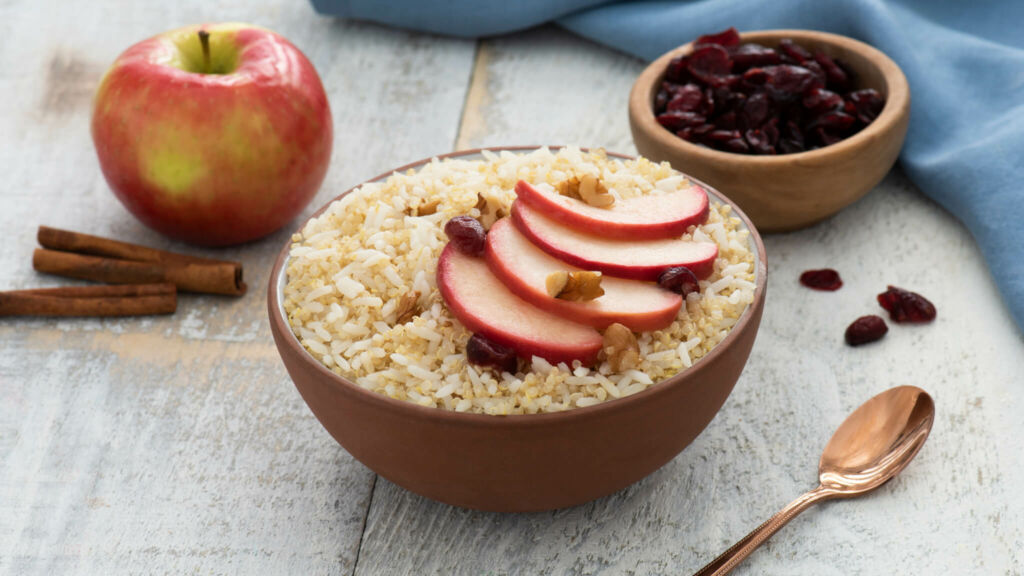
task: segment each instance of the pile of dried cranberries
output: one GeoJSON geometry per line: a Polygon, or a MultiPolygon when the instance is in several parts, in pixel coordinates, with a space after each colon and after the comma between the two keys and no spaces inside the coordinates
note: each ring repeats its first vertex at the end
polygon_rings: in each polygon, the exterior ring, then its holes
{"type": "Polygon", "coordinates": [[[852,72],[841,62],[821,52],[812,52],[784,38],[775,49],[754,43],[740,44],[739,32],[731,28],[722,32],[697,38],[691,54],[675,58],[670,63],[655,101],[655,113],[659,124],[685,140],[722,151],[760,155],[796,153],[829,145],[853,135],[872,122],[884,107],[885,99],[874,89],[853,90],[852,72]]]}

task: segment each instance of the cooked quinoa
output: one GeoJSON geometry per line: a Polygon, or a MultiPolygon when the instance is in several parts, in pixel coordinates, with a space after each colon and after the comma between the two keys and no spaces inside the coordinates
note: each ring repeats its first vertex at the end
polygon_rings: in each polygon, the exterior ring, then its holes
{"type": "Polygon", "coordinates": [[[416,170],[393,174],[383,181],[365,184],[334,203],[293,236],[283,303],[290,325],[306,350],[330,369],[365,388],[403,401],[462,412],[509,414],[551,412],[587,406],[636,393],[691,366],[721,341],[754,298],[755,266],[747,230],[729,208],[711,198],[708,222],[690,228],[683,238],[717,242],[720,251],[712,274],[700,283],[700,293],[689,294],[676,320],[668,328],[638,335],[641,359],[637,368],[614,374],[603,358],[595,367],[552,365],[537,356],[520,367],[524,369],[515,375],[467,364],[464,348],[471,334],[445,307],[435,281],[436,262],[447,241],[442,227],[451,217],[469,214],[488,227],[511,208],[516,180],[555,185],[576,173],[594,172],[617,198],[672,192],[690,184],[667,163],[609,158],[600,150],[587,152],[571,146],[554,152],[544,147],[525,154],[483,152],[483,160],[436,159],[416,170]],[[412,319],[398,324],[399,315],[412,319]]]}

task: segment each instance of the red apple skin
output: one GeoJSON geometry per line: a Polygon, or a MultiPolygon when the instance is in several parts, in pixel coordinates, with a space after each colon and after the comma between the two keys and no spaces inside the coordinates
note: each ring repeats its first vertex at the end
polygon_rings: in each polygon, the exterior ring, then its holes
{"type": "Polygon", "coordinates": [[[583,365],[589,366],[596,362],[603,340],[601,335],[590,327],[575,323],[544,311],[521,299],[501,283],[482,258],[465,255],[449,243],[439,257],[437,269],[437,284],[441,295],[452,314],[472,332],[480,334],[497,343],[515,350],[518,356],[528,360],[533,356],[541,357],[553,364],[564,362],[570,365],[575,360],[580,360],[583,365]]]}
{"type": "Polygon", "coordinates": [[[672,210],[665,210],[664,206],[658,206],[657,202],[664,200],[665,196],[644,196],[620,201],[608,208],[596,208],[588,206],[574,199],[562,197],[539,190],[521,179],[516,186],[517,197],[552,218],[570,227],[596,235],[611,238],[635,240],[640,239],[661,239],[678,237],[685,233],[690,226],[705,223],[709,214],[709,200],[706,192],[696,184],[689,189],[673,193],[671,203],[672,210]],[[629,212],[622,215],[619,210],[629,212]]]}
{"type": "MultiPolygon", "coordinates": [[[[513,222],[519,231],[538,247],[555,257],[581,269],[600,271],[604,274],[615,277],[646,281],[656,281],[667,268],[675,266],[686,266],[701,280],[707,277],[714,271],[714,262],[718,254],[717,244],[707,256],[695,261],[675,262],[663,262],[655,264],[646,264],[634,262],[610,262],[602,257],[601,248],[595,248],[592,255],[566,251],[554,245],[535,231],[533,222],[539,218],[546,218],[572,234],[588,238],[596,247],[607,240],[598,236],[585,234],[566,227],[548,216],[539,214],[537,210],[517,199],[512,205],[511,214],[513,222]]],[[[620,241],[623,245],[633,245],[634,250],[646,242],[662,242],[666,240],[639,240],[634,242],[620,241]]]]}
{"type": "Polygon", "coordinates": [[[331,111],[321,81],[308,59],[292,43],[272,31],[240,24],[201,25],[168,32],[136,44],[122,54],[103,78],[94,102],[91,130],[103,174],[117,198],[144,224],[168,236],[198,245],[223,246],[256,240],[280,228],[300,212],[315,195],[327,172],[333,140],[331,111]],[[195,65],[179,49],[183,42],[199,43],[197,33],[201,27],[210,33],[212,56],[230,59],[230,50],[237,50],[237,69],[226,74],[203,74],[178,68],[182,63],[195,65]]]}
{"type": "Polygon", "coordinates": [[[616,322],[624,325],[634,332],[645,332],[666,328],[675,320],[682,305],[682,296],[649,283],[605,276],[601,282],[606,294],[593,301],[577,302],[553,298],[547,293],[544,281],[546,274],[558,270],[579,270],[552,257],[523,237],[508,217],[495,221],[486,236],[485,258],[492,272],[516,295],[541,309],[580,323],[603,329],[616,322]],[[521,267],[537,261],[550,264],[536,269],[534,274],[524,274],[521,267]],[[529,249],[536,253],[523,253],[529,249]],[[608,299],[614,299],[617,303],[610,303],[608,299]]]}

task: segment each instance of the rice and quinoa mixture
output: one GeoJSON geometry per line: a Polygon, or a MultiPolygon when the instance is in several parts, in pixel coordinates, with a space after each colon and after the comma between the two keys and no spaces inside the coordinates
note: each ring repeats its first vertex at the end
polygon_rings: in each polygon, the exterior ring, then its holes
{"type": "Polygon", "coordinates": [[[517,375],[468,364],[464,348],[471,334],[447,309],[435,282],[437,259],[448,241],[442,227],[453,216],[468,215],[478,218],[487,229],[499,217],[509,214],[517,180],[554,185],[575,173],[594,172],[618,198],[670,192],[689,184],[666,163],[657,164],[642,158],[627,161],[607,157],[602,150],[583,152],[573,146],[553,152],[545,147],[525,154],[483,152],[484,160],[436,159],[416,170],[393,174],[384,181],[365,184],[331,205],[293,236],[283,303],[291,328],[307,351],[333,371],[372,391],[424,406],[488,414],[514,414],[564,411],[634,394],[691,366],[723,339],[753,299],[755,287],[754,258],[746,231],[730,209],[711,198],[708,222],[691,228],[683,238],[717,242],[720,251],[712,273],[686,300],[676,320],[666,329],[638,334],[641,362],[636,368],[613,374],[606,360],[593,367],[552,365],[540,357],[521,364],[517,375]],[[397,323],[399,314],[408,319],[410,303],[416,315],[404,323],[397,323]]]}

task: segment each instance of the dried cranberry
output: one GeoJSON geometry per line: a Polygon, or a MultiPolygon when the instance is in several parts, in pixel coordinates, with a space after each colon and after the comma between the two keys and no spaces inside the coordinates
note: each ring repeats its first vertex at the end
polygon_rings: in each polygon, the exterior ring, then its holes
{"type": "Polygon", "coordinates": [[[449,239],[461,252],[473,256],[479,256],[483,253],[485,244],[485,230],[479,221],[472,217],[463,215],[454,217],[445,224],[444,230],[449,239]]]}
{"type": "Polygon", "coordinates": [[[750,148],[747,143],[743,138],[733,138],[723,143],[722,148],[727,151],[738,153],[746,153],[750,151],[750,148]]]}
{"type": "Polygon", "coordinates": [[[802,102],[804,107],[813,112],[821,112],[835,110],[844,104],[842,97],[835,93],[822,88],[815,88],[808,91],[804,96],[802,102]]]}
{"type": "Polygon", "coordinates": [[[755,43],[750,43],[738,46],[731,51],[734,70],[741,71],[756,66],[761,66],[772,65],[780,63],[780,56],[775,50],[755,43]]]}
{"type": "Polygon", "coordinates": [[[828,84],[833,86],[840,91],[845,91],[849,85],[849,78],[845,71],[830,57],[822,52],[814,53],[814,59],[821,67],[825,72],[828,84]]]}
{"type": "Polygon", "coordinates": [[[694,43],[697,46],[708,44],[709,45],[716,45],[725,47],[738,45],[740,41],[739,32],[733,27],[718,33],[700,36],[694,43]]]}
{"type": "Polygon", "coordinates": [[[687,70],[689,60],[689,56],[681,56],[671,60],[666,71],[665,79],[669,81],[679,83],[685,83],[689,77],[687,70]]]}
{"type": "Polygon", "coordinates": [[[812,60],[800,65],[811,72],[814,78],[808,89],[819,88],[825,88],[827,84],[827,75],[819,64],[812,60]]]}
{"type": "Polygon", "coordinates": [[[789,154],[802,152],[806,150],[803,141],[799,141],[791,139],[780,139],[776,147],[785,154],[789,154]]]}
{"type": "Polygon", "coordinates": [[[668,268],[658,276],[658,284],[664,288],[682,295],[684,297],[691,293],[699,291],[698,279],[690,269],[682,266],[668,268]]]}
{"type": "Polygon", "coordinates": [[[771,96],[777,100],[785,102],[798,98],[811,86],[815,79],[814,75],[808,70],[800,66],[784,65],[770,66],[762,69],[768,74],[765,86],[771,96]]]}
{"type": "Polygon", "coordinates": [[[705,136],[707,141],[723,143],[732,140],[741,138],[741,133],[737,130],[715,130],[710,132],[705,136]]]}
{"type": "Polygon", "coordinates": [[[704,93],[702,89],[695,84],[689,83],[676,90],[667,105],[667,110],[672,111],[676,110],[690,112],[699,112],[704,100],[704,93]]]}
{"type": "Polygon", "coordinates": [[[768,81],[768,75],[763,68],[750,68],[743,73],[743,81],[753,87],[762,86],[768,81]]]}
{"type": "Polygon", "coordinates": [[[827,291],[834,291],[839,289],[843,284],[839,274],[833,269],[819,269],[815,270],[807,270],[801,274],[799,280],[802,285],[813,289],[827,291]]]}
{"type": "Polygon", "coordinates": [[[873,89],[865,89],[851,92],[847,96],[847,102],[852,105],[846,109],[850,111],[864,124],[870,124],[878,115],[884,107],[885,101],[879,93],[873,89]]]}
{"type": "Polygon", "coordinates": [[[841,135],[833,132],[823,126],[814,127],[813,133],[815,137],[814,140],[822,146],[826,146],[834,144],[842,140],[843,139],[841,135]]]}
{"type": "Polygon", "coordinates": [[[803,149],[805,138],[803,133],[799,126],[798,121],[791,120],[784,123],[781,136],[798,144],[803,149]]]}
{"type": "Polygon", "coordinates": [[[710,88],[705,89],[703,93],[702,109],[704,114],[708,116],[714,114],[716,106],[715,103],[714,89],[710,88]]]}
{"type": "Polygon", "coordinates": [[[771,112],[771,103],[766,94],[759,92],[748,97],[744,103],[742,111],[738,115],[739,125],[749,129],[761,127],[767,120],[771,112]]]}
{"type": "Polygon", "coordinates": [[[686,128],[703,124],[706,120],[704,116],[693,112],[673,111],[668,111],[656,117],[657,121],[663,126],[671,130],[676,131],[686,128]]]}
{"type": "Polygon", "coordinates": [[[867,315],[859,318],[849,325],[845,333],[845,341],[851,346],[857,346],[879,340],[886,334],[888,330],[887,326],[882,318],[876,315],[867,315]]]}
{"type": "Polygon", "coordinates": [[[827,112],[816,117],[807,128],[812,130],[816,128],[821,127],[832,132],[843,132],[849,129],[855,121],[855,118],[843,112],[827,112]]]}
{"type": "Polygon", "coordinates": [[[687,70],[697,79],[710,84],[715,78],[730,75],[732,63],[728,52],[720,46],[714,45],[705,45],[698,48],[690,55],[687,70]]]}
{"type": "Polygon", "coordinates": [[[655,110],[657,114],[664,111],[670,98],[670,96],[668,92],[664,90],[659,90],[655,97],[655,110]]]}
{"type": "Polygon", "coordinates": [[[801,64],[813,59],[812,54],[800,45],[794,43],[792,39],[785,38],[780,41],[778,47],[778,51],[783,55],[787,57],[796,63],[801,64]]]}
{"type": "Polygon", "coordinates": [[[716,128],[719,129],[729,131],[735,130],[737,125],[736,118],[736,112],[730,111],[720,116],[715,120],[716,128]]]}
{"type": "Polygon", "coordinates": [[[778,142],[780,134],[777,126],[778,122],[778,118],[773,118],[762,126],[761,130],[770,145],[774,146],[778,142]]]}
{"type": "Polygon", "coordinates": [[[692,133],[696,136],[703,136],[715,130],[715,126],[711,124],[704,124],[692,128],[692,133]]]}
{"type": "Polygon", "coordinates": [[[887,291],[878,295],[877,300],[884,309],[888,311],[892,320],[899,323],[926,323],[932,321],[936,316],[936,310],[933,304],[924,297],[919,294],[889,285],[887,291]]]}
{"type": "Polygon", "coordinates": [[[750,149],[755,153],[764,155],[776,153],[774,146],[769,140],[765,133],[757,129],[751,129],[744,132],[744,137],[749,145],[750,149]]]}
{"type": "Polygon", "coordinates": [[[513,374],[518,371],[518,359],[514,350],[508,347],[503,346],[479,334],[473,334],[467,343],[466,352],[468,361],[473,364],[485,366],[493,366],[513,374]]]}

